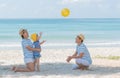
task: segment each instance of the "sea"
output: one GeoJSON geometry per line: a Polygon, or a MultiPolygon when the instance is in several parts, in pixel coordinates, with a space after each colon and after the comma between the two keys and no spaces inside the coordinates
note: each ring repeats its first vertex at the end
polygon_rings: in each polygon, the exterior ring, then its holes
{"type": "Polygon", "coordinates": [[[120,18],[72,18],[58,19],[54,19],[50,18],[52,19],[0,19],[0,50],[14,50],[21,49],[21,42],[22,40],[19,34],[19,30],[22,28],[24,28],[28,30],[29,34],[29,36],[33,33],[37,33],[42,32],[42,37],[39,41],[46,40],[46,43],[43,44],[42,47],[48,49],[73,48],[77,47],[76,46],[75,40],[76,36],[82,33],[85,37],[85,39],[84,43],[85,43],[87,47],[120,47],[120,18]]]}

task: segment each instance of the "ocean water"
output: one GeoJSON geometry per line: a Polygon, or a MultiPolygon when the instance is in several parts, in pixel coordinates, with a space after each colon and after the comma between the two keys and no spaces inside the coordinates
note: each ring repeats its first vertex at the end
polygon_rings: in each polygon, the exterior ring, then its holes
{"type": "Polygon", "coordinates": [[[120,19],[118,18],[86,18],[82,19],[83,18],[79,19],[0,19],[0,49],[21,49],[21,38],[18,33],[20,28],[24,28],[28,30],[29,34],[43,32],[42,38],[41,41],[44,40],[48,41],[46,43],[42,45],[45,48],[74,48],[76,44],[75,43],[75,37],[79,34],[81,33],[85,35],[85,44],[89,47],[112,47],[116,47],[120,46],[120,35],[119,37],[120,31],[120,19]]]}

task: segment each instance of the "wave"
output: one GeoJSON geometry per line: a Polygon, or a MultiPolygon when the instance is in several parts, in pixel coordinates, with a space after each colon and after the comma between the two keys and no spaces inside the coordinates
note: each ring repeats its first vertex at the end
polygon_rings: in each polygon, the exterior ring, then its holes
{"type": "MultiPolygon", "coordinates": [[[[46,43],[41,46],[46,47],[68,47],[72,46],[73,47],[77,45],[74,43],[46,43]]],[[[97,42],[96,43],[92,42],[94,43],[84,43],[88,46],[118,46],[119,45],[120,47],[120,42],[109,42],[111,43],[107,42],[103,43],[99,42],[101,43],[97,42]]],[[[10,44],[4,43],[6,44],[0,44],[0,48],[3,48],[10,47],[8,48],[13,47],[21,47],[21,44],[17,43],[10,43],[12,44],[8,43],[10,44]]]]}

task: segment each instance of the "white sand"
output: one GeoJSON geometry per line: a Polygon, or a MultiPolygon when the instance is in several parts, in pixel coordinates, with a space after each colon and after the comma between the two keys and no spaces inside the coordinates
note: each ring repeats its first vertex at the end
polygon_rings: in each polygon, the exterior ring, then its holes
{"type": "Polygon", "coordinates": [[[68,63],[65,61],[67,56],[72,54],[75,51],[72,49],[44,49],[42,50],[41,67],[41,72],[30,72],[32,73],[24,72],[25,73],[18,72],[16,73],[10,70],[11,66],[15,65],[19,65],[21,66],[25,65],[23,59],[22,51],[20,50],[8,50],[0,51],[0,78],[120,78],[120,60],[115,60],[103,59],[93,58],[97,55],[104,56],[110,56],[108,55],[116,56],[120,56],[120,48],[108,47],[104,48],[100,47],[102,48],[89,48],[90,52],[91,55],[93,60],[93,64],[90,66],[90,70],[85,71],[77,70],[72,70],[71,67],[73,63],[74,65],[74,60],[71,61],[71,63],[68,63]]]}

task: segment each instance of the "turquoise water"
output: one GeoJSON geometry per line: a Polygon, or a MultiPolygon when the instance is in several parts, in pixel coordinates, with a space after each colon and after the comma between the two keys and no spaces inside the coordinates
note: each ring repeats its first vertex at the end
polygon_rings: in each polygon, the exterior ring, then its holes
{"type": "Polygon", "coordinates": [[[29,34],[36,32],[36,33],[43,32],[43,35],[42,40],[47,40],[47,42],[42,46],[47,47],[71,47],[75,46],[74,40],[77,34],[78,35],[79,33],[83,33],[85,36],[86,37],[85,42],[88,46],[95,46],[93,47],[100,46],[120,46],[120,35],[119,37],[120,31],[120,19],[118,18],[105,19],[103,18],[91,18],[87,19],[87,18],[85,19],[0,19],[0,48],[4,49],[6,47],[20,47],[21,38],[20,37],[18,32],[20,28],[24,28],[28,30],[29,32],[29,34]]]}

